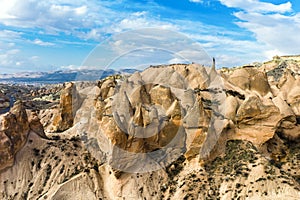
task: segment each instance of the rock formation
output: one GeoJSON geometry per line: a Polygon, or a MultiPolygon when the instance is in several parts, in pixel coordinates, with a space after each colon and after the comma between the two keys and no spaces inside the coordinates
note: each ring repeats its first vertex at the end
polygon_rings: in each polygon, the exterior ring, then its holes
{"type": "Polygon", "coordinates": [[[39,120],[36,113],[32,111],[26,112],[24,105],[21,101],[17,101],[11,109],[10,112],[0,116],[0,133],[1,137],[0,142],[1,143],[0,148],[0,170],[13,165],[14,159],[15,154],[22,149],[27,140],[27,137],[30,131],[37,133],[41,138],[46,138],[43,127],[39,120]]]}
{"type": "Polygon", "coordinates": [[[50,118],[52,119],[47,119],[46,121],[47,123],[51,122],[50,123],[46,129],[50,132],[61,132],[66,130],[73,126],[73,122],[76,111],[78,108],[81,102],[80,98],[77,92],[76,87],[73,83],[66,83],[64,87],[61,92],[60,99],[60,103],[57,112],[52,112],[50,113],[51,117],[50,118]]]}
{"type": "Polygon", "coordinates": [[[16,102],[14,106],[9,113],[6,114],[1,116],[0,120],[1,124],[0,135],[1,133],[1,160],[0,169],[2,169],[8,166],[13,164],[15,154],[23,147],[27,139],[27,136],[29,132],[29,124],[26,112],[22,104],[22,102],[16,102]]]}
{"type": "Polygon", "coordinates": [[[7,108],[10,106],[10,102],[9,98],[0,92],[0,109],[7,108]]]}
{"type": "MultiPolygon", "coordinates": [[[[66,83],[60,92],[60,102],[40,109],[23,108],[22,103],[17,102],[10,112],[1,116],[1,146],[0,199],[7,199],[300,199],[300,133],[300,116],[299,61],[285,57],[275,57],[273,61],[236,68],[216,70],[214,66],[211,68],[196,64],[180,64],[154,67],[129,75],[110,76],[97,82],[89,83],[66,83]]],[[[34,93],[39,95],[39,99],[44,99],[42,93],[34,93]]]]}

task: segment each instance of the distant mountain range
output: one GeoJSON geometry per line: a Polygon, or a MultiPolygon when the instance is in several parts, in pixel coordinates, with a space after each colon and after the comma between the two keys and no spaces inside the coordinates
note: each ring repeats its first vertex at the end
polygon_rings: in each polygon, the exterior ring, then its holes
{"type": "Polygon", "coordinates": [[[71,81],[92,81],[101,79],[111,75],[118,74],[129,74],[133,73],[138,70],[134,69],[127,69],[117,70],[110,69],[106,70],[71,70],[63,71],[63,70],[51,72],[25,72],[13,74],[0,74],[0,82],[5,83],[39,83],[43,84],[60,83],[71,81]]]}

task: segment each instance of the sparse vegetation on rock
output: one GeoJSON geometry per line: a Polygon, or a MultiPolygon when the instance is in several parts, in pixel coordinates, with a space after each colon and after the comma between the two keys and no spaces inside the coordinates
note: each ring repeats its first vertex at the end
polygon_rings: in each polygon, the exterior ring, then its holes
{"type": "Polygon", "coordinates": [[[13,96],[17,102],[0,116],[0,199],[214,199],[273,199],[300,199],[300,117],[299,61],[293,57],[277,57],[270,62],[217,71],[197,64],[179,64],[151,67],[142,72],[136,72],[131,75],[122,75],[110,76],[100,81],[69,83],[63,85],[35,87],[2,85],[1,94],[10,97],[13,91],[19,91],[13,96]]]}

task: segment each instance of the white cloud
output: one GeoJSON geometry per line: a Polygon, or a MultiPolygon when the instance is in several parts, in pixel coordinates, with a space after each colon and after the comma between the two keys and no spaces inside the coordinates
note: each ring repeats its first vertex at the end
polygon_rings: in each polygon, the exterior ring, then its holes
{"type": "Polygon", "coordinates": [[[37,61],[39,58],[39,56],[32,56],[31,55],[30,60],[35,61],[37,61]]]}
{"type": "Polygon", "coordinates": [[[75,13],[78,15],[82,15],[86,14],[88,10],[87,6],[83,5],[85,6],[78,7],[74,9],[75,13]]]}
{"type": "Polygon", "coordinates": [[[178,58],[176,57],[177,58],[173,58],[167,62],[169,63],[167,64],[173,64],[184,63],[188,62],[186,60],[182,58],[178,58]]]}
{"type": "Polygon", "coordinates": [[[13,40],[20,39],[22,34],[23,33],[9,30],[0,30],[0,40],[13,40]]]}
{"type": "Polygon", "coordinates": [[[203,0],[189,0],[190,2],[197,3],[203,3],[203,0]]]}
{"type": "Polygon", "coordinates": [[[278,49],[284,53],[295,53],[299,52],[300,41],[298,36],[300,31],[300,14],[289,16],[278,14],[274,14],[266,15],[251,13],[244,13],[240,12],[235,14],[236,17],[242,21],[236,22],[240,27],[245,28],[254,33],[257,40],[264,43],[268,45],[274,49],[278,49]]]}
{"type": "Polygon", "coordinates": [[[26,66],[26,62],[30,62],[29,61],[20,57],[20,50],[18,49],[10,49],[12,50],[2,51],[0,53],[0,65],[1,71],[2,73],[8,70],[10,70],[17,69],[21,67],[21,68],[27,66],[25,67],[29,67],[27,64],[26,66]]]}
{"type": "Polygon", "coordinates": [[[3,19],[14,19],[15,17],[11,12],[11,10],[14,6],[16,2],[16,0],[2,0],[0,8],[0,18],[3,19]]]}
{"type": "Polygon", "coordinates": [[[147,13],[145,12],[141,12],[143,13],[134,13],[121,20],[119,23],[115,24],[111,27],[113,29],[110,31],[114,33],[119,32],[124,32],[124,31],[140,29],[145,28],[159,28],[163,29],[176,30],[176,25],[173,24],[169,22],[163,21],[152,16],[147,16],[147,13]]]}
{"type": "Polygon", "coordinates": [[[94,1],[74,1],[74,2],[67,0],[40,1],[36,0],[2,0],[0,3],[0,23],[9,26],[19,27],[26,28],[38,28],[47,33],[56,34],[59,32],[63,32],[70,34],[74,33],[76,29],[81,28],[90,28],[96,25],[98,21],[102,19],[100,16],[110,17],[110,10],[102,6],[98,3],[94,1]]]}
{"type": "MultiPolygon", "coordinates": [[[[217,54],[215,55],[216,65],[217,68],[228,67],[232,67],[241,66],[241,65],[253,63],[253,61],[257,61],[259,60],[254,60],[248,57],[250,56],[254,56],[254,57],[256,56],[251,53],[250,55],[244,56],[238,55],[240,56],[228,54],[217,54]],[[225,66],[224,64],[225,62],[225,66]]],[[[260,59],[258,58],[256,57],[256,59],[260,59]]]]}
{"type": "Polygon", "coordinates": [[[20,70],[24,70],[22,71],[33,69],[31,68],[35,66],[33,58],[22,56],[22,51],[16,47],[17,46],[13,43],[9,43],[0,41],[0,65],[1,73],[5,73],[14,72],[20,70]]]}
{"type": "Polygon", "coordinates": [[[16,54],[20,51],[17,49],[12,49],[8,50],[5,51],[5,50],[0,51],[0,67],[9,67],[11,65],[15,65],[16,61],[17,63],[16,58],[17,57],[16,54]]]}
{"type": "Polygon", "coordinates": [[[268,50],[264,52],[265,56],[269,59],[271,59],[276,55],[280,56],[284,55],[284,53],[277,49],[273,49],[275,50],[268,50]]]}
{"type": "Polygon", "coordinates": [[[229,7],[233,7],[242,10],[234,13],[234,15],[238,20],[236,24],[240,27],[254,33],[254,37],[256,38],[258,44],[262,44],[265,46],[263,48],[259,48],[256,50],[260,51],[263,56],[267,58],[271,58],[275,55],[294,54],[299,54],[300,41],[298,36],[300,31],[300,13],[293,14],[289,13],[292,9],[292,4],[289,2],[281,4],[276,5],[271,3],[267,3],[256,0],[220,0],[220,2],[229,7]]]}
{"type": "Polygon", "coordinates": [[[75,70],[80,68],[80,66],[72,65],[69,65],[65,66],[61,66],[60,68],[63,70],[75,70]]]}
{"type": "Polygon", "coordinates": [[[18,49],[11,49],[7,51],[6,54],[9,55],[15,55],[21,51],[18,49]]]}
{"type": "Polygon", "coordinates": [[[139,11],[141,12],[136,12],[131,15],[138,17],[146,16],[147,14],[147,12],[145,11],[139,11]]]}
{"type": "Polygon", "coordinates": [[[35,44],[41,46],[54,46],[55,44],[54,43],[46,42],[43,41],[39,39],[36,39],[32,42],[35,44]]]}
{"type": "MultiPolygon", "coordinates": [[[[244,33],[225,29],[221,27],[205,24],[199,22],[183,20],[181,21],[177,20],[173,23],[175,23],[181,32],[186,33],[186,36],[192,40],[199,42],[200,47],[198,49],[202,48],[210,57],[214,57],[218,60],[217,66],[222,67],[228,67],[242,65],[246,63],[250,63],[254,61],[265,61],[267,58],[263,52],[270,49],[264,43],[251,39],[245,40],[243,36],[244,33]]],[[[184,55],[189,55],[191,61],[200,62],[199,55],[197,60],[192,57],[197,58],[197,55],[193,55],[192,53],[187,53],[184,55]]],[[[210,64],[211,60],[207,63],[210,64]]]]}
{"type": "Polygon", "coordinates": [[[68,65],[66,66],[61,66],[60,69],[65,70],[98,70],[100,69],[99,66],[82,66],[72,65],[68,65]]]}
{"type": "MultiPolygon", "coordinates": [[[[0,23],[9,26],[20,28],[24,33],[6,30],[0,30],[0,40],[12,45],[9,49],[19,49],[17,40],[22,40],[28,43],[47,47],[56,45],[48,41],[43,41],[45,37],[36,36],[32,41],[25,37],[26,31],[39,30],[38,35],[57,35],[56,44],[68,45],[94,45],[93,41],[103,41],[108,35],[141,28],[159,28],[186,33],[188,37],[201,42],[202,46],[211,56],[217,57],[219,65],[226,66],[238,65],[253,60],[263,60],[270,57],[272,53],[284,54],[297,52],[300,45],[300,41],[297,37],[300,31],[300,14],[292,14],[292,4],[288,2],[277,5],[256,0],[218,0],[225,6],[238,9],[233,15],[239,20],[235,23],[245,30],[253,32],[254,39],[245,39],[245,33],[230,31],[224,28],[189,20],[180,20],[160,17],[157,13],[164,11],[170,11],[150,0],[146,5],[138,3],[132,7],[138,6],[138,12],[133,12],[128,9],[120,8],[121,1],[53,0],[49,1],[27,0],[0,0],[0,23]],[[59,34],[69,37],[76,37],[80,39],[63,41],[64,37],[60,38],[59,34]]],[[[124,53],[127,49],[138,47],[142,41],[145,47],[155,39],[156,45],[166,49],[174,47],[178,53],[184,46],[177,41],[170,41],[163,33],[154,33],[148,34],[131,35],[117,39],[110,47],[117,53],[124,53]],[[159,42],[165,39],[165,44],[159,42]]],[[[21,57],[22,51],[12,55],[6,50],[0,50],[0,54],[5,57],[5,61],[10,61],[3,55],[9,55],[13,65],[27,66],[38,59],[28,59],[23,62],[21,57]]],[[[188,0],[195,3],[204,3],[209,1],[197,0],[188,0]]],[[[192,52],[182,53],[186,56],[193,56],[192,52]]]]}
{"type": "Polygon", "coordinates": [[[226,6],[232,8],[237,8],[250,12],[259,12],[263,13],[268,12],[274,12],[283,13],[288,12],[292,10],[292,4],[289,2],[288,2],[281,4],[276,5],[271,3],[263,2],[262,2],[259,0],[220,0],[221,3],[226,6]]]}
{"type": "Polygon", "coordinates": [[[103,42],[96,48],[93,51],[85,61],[83,65],[88,66],[95,66],[95,65],[115,67],[130,67],[160,64],[164,64],[172,62],[195,62],[203,64],[211,64],[211,59],[202,48],[199,44],[185,35],[178,32],[172,31],[166,29],[152,28],[147,28],[145,29],[140,29],[133,31],[129,31],[118,34],[103,42]],[[106,58],[100,61],[99,58],[106,58]]]}
{"type": "Polygon", "coordinates": [[[61,32],[67,35],[71,35],[84,40],[102,41],[104,35],[140,28],[151,27],[159,27],[170,28],[171,26],[168,22],[163,22],[159,19],[155,19],[145,11],[132,12],[122,8],[118,9],[112,7],[120,7],[120,1],[83,1],[77,0],[73,1],[69,0],[54,0],[50,1],[28,0],[2,0],[0,3],[0,24],[2,24],[19,28],[32,29],[39,29],[39,34],[46,35],[59,35],[61,32]]]}
{"type": "Polygon", "coordinates": [[[81,37],[87,40],[101,41],[99,40],[102,39],[102,34],[101,30],[93,29],[92,28],[89,32],[82,36],[84,37],[81,37]]]}

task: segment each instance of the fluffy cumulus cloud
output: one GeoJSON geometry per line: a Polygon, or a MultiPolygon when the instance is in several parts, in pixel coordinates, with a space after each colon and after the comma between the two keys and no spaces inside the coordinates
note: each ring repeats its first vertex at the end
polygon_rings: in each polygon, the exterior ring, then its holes
{"type": "Polygon", "coordinates": [[[174,25],[168,22],[161,21],[158,17],[153,17],[148,12],[142,11],[133,11],[121,8],[120,5],[122,0],[112,1],[62,0],[43,1],[33,0],[2,0],[0,3],[0,26],[5,27],[11,30],[0,30],[0,34],[5,42],[16,42],[16,47],[1,51],[1,61],[0,66],[2,69],[10,67],[13,69],[29,68],[34,65],[35,60],[30,60],[22,49],[26,45],[36,45],[32,49],[37,47],[58,48],[64,45],[81,45],[93,41],[94,45],[113,34],[135,29],[150,27],[158,27],[168,29],[175,29],[174,25]],[[19,52],[11,53],[12,49],[21,49],[19,52]],[[19,30],[19,32],[11,31],[12,30],[19,30]],[[68,40],[73,42],[68,44],[68,40]],[[65,37],[67,41],[63,41],[65,37]]]}
{"type": "Polygon", "coordinates": [[[115,1],[97,1],[77,0],[73,1],[67,0],[54,0],[50,1],[28,0],[3,0],[0,3],[0,23],[9,26],[28,29],[39,29],[40,33],[56,35],[61,33],[74,36],[80,39],[87,40],[101,41],[107,35],[128,30],[150,27],[172,28],[170,24],[155,18],[155,17],[144,11],[135,12],[125,9],[120,6],[120,3],[126,4],[127,2],[121,0],[115,1]]]}
{"type": "MultiPolygon", "coordinates": [[[[0,27],[4,27],[0,32],[0,67],[7,67],[12,66],[18,68],[32,66],[39,58],[34,55],[30,56],[23,54],[22,45],[32,45],[37,48],[60,48],[64,46],[75,46],[94,45],[117,33],[144,28],[157,28],[181,32],[190,38],[201,43],[203,48],[212,56],[216,57],[218,62],[223,66],[233,66],[257,60],[261,61],[276,54],[299,54],[300,41],[297,37],[300,31],[300,13],[294,13],[292,3],[287,1],[280,4],[268,3],[261,0],[218,0],[222,5],[226,6],[236,19],[234,23],[238,25],[241,32],[231,31],[226,28],[202,23],[198,20],[177,19],[173,17],[162,16],[161,12],[172,12],[151,0],[145,5],[136,1],[129,5],[127,0],[106,1],[74,0],[53,0],[49,1],[29,0],[0,0],[0,27]],[[252,38],[248,33],[253,33],[252,38]]],[[[147,44],[149,35],[143,34],[138,37],[124,34],[127,38],[118,37],[110,47],[118,54],[125,49],[141,43],[147,44]]],[[[198,58],[193,48],[189,49],[194,51],[180,51],[181,45],[176,51],[181,53],[180,56],[170,58],[169,62],[179,62],[184,57],[191,56],[198,58]]],[[[157,37],[156,44],[165,48],[160,41],[162,35],[153,33],[150,37],[157,37]]],[[[194,3],[206,3],[210,0],[187,0],[194,3]]],[[[169,48],[173,44],[179,44],[178,40],[174,41],[166,40],[169,48]]],[[[152,55],[149,50],[144,55],[152,55]]]]}
{"type": "Polygon", "coordinates": [[[220,2],[226,6],[233,8],[239,9],[241,11],[235,11],[234,16],[239,20],[235,23],[242,28],[249,30],[253,33],[258,42],[265,44],[265,47],[263,52],[266,57],[270,57],[274,56],[274,53],[281,55],[286,54],[299,54],[299,49],[300,41],[298,35],[300,31],[300,13],[294,13],[292,9],[292,4],[289,2],[278,4],[267,3],[256,0],[220,0],[220,2]]]}
{"type": "Polygon", "coordinates": [[[239,26],[247,29],[254,33],[258,41],[264,42],[266,44],[270,47],[270,50],[278,51],[276,52],[281,52],[281,54],[299,54],[299,50],[300,42],[298,35],[300,31],[300,14],[289,16],[288,15],[274,14],[266,15],[254,13],[248,13],[240,12],[235,14],[236,17],[243,21],[236,22],[239,26]]]}
{"type": "MultiPolygon", "coordinates": [[[[110,22],[109,16],[112,16],[112,11],[96,1],[85,1],[54,0],[50,1],[28,0],[2,0],[0,8],[0,22],[7,26],[27,28],[36,28],[47,34],[57,34],[61,32],[68,34],[76,34],[84,29],[90,30],[93,27],[101,25],[105,25],[110,22]]],[[[86,37],[90,37],[89,31],[86,31],[88,36],[86,37]]]]}

